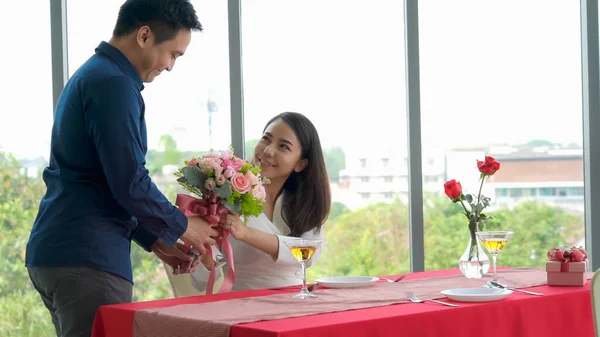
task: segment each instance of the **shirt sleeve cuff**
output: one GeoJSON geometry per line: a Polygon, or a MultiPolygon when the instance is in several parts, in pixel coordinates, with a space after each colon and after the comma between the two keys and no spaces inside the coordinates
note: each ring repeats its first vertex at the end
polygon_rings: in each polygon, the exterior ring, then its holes
{"type": "Polygon", "coordinates": [[[186,216],[181,212],[177,211],[174,216],[174,223],[170,224],[169,228],[162,232],[160,236],[161,239],[170,246],[173,246],[178,239],[184,234],[187,229],[188,224],[188,220],[186,216]]]}
{"type": "Polygon", "coordinates": [[[287,236],[280,235],[276,235],[278,239],[279,248],[278,249],[278,254],[277,259],[273,262],[280,263],[297,263],[297,261],[291,252],[287,247],[284,241],[286,237],[287,236]]]}
{"type": "Polygon", "coordinates": [[[158,240],[158,237],[153,234],[142,226],[138,224],[138,227],[134,233],[133,236],[133,240],[141,247],[148,252],[151,252],[151,248],[154,243],[158,240]]]}

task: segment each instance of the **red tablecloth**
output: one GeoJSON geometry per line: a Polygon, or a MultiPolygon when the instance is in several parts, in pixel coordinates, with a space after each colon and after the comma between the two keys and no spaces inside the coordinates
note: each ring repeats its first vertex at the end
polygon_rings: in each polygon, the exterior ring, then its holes
{"type": "MultiPolygon", "coordinates": [[[[459,303],[461,307],[453,308],[431,303],[411,303],[270,321],[265,321],[235,325],[231,330],[231,337],[248,337],[283,336],[288,337],[355,336],[359,337],[386,336],[437,336],[478,337],[483,335],[504,336],[542,337],[563,336],[594,337],[594,331],[589,282],[585,287],[557,287],[543,286],[529,289],[541,292],[546,296],[535,296],[514,292],[502,301],[479,303],[459,303]]],[[[106,306],[100,308],[96,316],[92,337],[131,337],[135,310],[171,306],[183,304],[211,302],[234,298],[261,296],[285,292],[294,293],[300,289],[296,287],[274,290],[257,290],[207,296],[201,296],[106,306]]],[[[412,279],[459,274],[457,269],[409,274],[406,279],[412,279]]]]}

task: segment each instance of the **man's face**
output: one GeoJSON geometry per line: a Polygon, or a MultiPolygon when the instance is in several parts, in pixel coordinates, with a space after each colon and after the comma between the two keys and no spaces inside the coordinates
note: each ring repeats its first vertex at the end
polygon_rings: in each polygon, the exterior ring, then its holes
{"type": "Polygon", "coordinates": [[[188,29],[180,29],[173,39],[167,40],[157,44],[155,41],[155,36],[150,30],[138,33],[138,44],[141,48],[139,56],[138,71],[143,81],[147,83],[152,82],[156,76],[160,75],[163,70],[169,71],[174,67],[175,61],[178,57],[184,54],[191,40],[191,31],[188,29]]]}

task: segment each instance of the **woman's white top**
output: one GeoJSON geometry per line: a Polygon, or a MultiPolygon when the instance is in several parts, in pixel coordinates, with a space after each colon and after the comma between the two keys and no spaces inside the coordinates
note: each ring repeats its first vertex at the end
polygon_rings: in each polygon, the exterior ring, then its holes
{"type": "MultiPolygon", "coordinates": [[[[276,235],[279,240],[279,252],[275,262],[270,255],[234,238],[229,234],[228,239],[232,247],[235,270],[235,282],[231,291],[236,291],[269,288],[276,288],[302,284],[302,271],[301,266],[284,242],[291,230],[281,217],[281,204],[277,202],[274,210],[273,221],[270,221],[264,213],[248,219],[248,226],[266,233],[276,235]]],[[[195,272],[191,274],[193,287],[202,292],[206,291],[209,272],[201,262],[195,272]]],[[[300,238],[324,240],[323,227],[318,233],[314,229],[305,233],[300,238]]],[[[225,265],[221,268],[217,269],[216,280],[227,273],[229,266],[225,265]]],[[[318,259],[324,246],[322,241],[320,248],[316,251],[311,260],[307,265],[311,264],[318,259]]],[[[217,256],[221,254],[215,246],[211,246],[213,253],[213,259],[217,260],[217,256]]]]}

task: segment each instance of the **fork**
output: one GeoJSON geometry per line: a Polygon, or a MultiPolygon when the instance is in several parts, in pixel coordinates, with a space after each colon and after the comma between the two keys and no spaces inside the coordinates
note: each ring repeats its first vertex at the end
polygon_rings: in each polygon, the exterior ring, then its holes
{"type": "Polygon", "coordinates": [[[415,303],[422,303],[425,301],[429,301],[444,305],[454,307],[458,307],[459,305],[444,302],[431,299],[423,300],[421,300],[415,296],[412,292],[405,292],[405,294],[409,299],[411,301],[415,303]]]}

